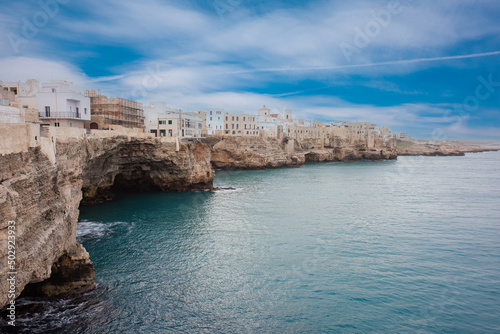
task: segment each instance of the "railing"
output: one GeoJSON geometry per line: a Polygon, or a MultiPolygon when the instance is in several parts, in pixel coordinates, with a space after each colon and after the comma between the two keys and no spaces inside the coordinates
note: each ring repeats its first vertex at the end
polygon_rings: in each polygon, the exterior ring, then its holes
{"type": "Polygon", "coordinates": [[[79,112],[68,112],[70,111],[59,112],[51,111],[49,112],[45,111],[41,111],[43,112],[39,112],[39,118],[44,119],[57,119],[55,118],[62,119],[81,119],[81,113],[79,112]]]}

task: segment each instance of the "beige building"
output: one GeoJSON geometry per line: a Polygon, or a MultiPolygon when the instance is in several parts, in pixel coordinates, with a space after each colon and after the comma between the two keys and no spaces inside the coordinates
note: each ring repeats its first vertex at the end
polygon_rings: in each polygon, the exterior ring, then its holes
{"type": "Polygon", "coordinates": [[[293,124],[288,126],[287,135],[292,138],[299,140],[312,139],[318,139],[322,138],[322,131],[323,123],[318,121],[297,120],[293,124]]]}
{"type": "Polygon", "coordinates": [[[229,136],[257,136],[261,135],[262,131],[260,128],[258,123],[256,123],[256,116],[247,114],[226,114],[224,120],[224,135],[229,136]]]}

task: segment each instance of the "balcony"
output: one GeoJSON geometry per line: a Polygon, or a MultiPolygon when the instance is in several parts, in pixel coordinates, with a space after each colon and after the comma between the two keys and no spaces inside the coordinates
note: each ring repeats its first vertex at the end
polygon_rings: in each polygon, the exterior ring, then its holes
{"type": "Polygon", "coordinates": [[[52,111],[48,112],[46,111],[42,111],[44,112],[39,112],[39,118],[42,119],[81,119],[82,117],[81,113],[66,111],[58,112],[52,111]]]}

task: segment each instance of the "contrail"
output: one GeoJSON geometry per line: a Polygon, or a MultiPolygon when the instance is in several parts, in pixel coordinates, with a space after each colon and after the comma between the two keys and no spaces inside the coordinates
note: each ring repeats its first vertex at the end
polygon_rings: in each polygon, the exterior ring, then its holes
{"type": "Polygon", "coordinates": [[[128,75],[117,75],[113,76],[99,77],[88,80],[91,83],[97,83],[110,81],[114,81],[125,77],[128,75]]]}
{"type": "Polygon", "coordinates": [[[358,68],[379,66],[392,65],[407,64],[425,62],[429,62],[447,60],[461,59],[483,57],[496,55],[500,55],[500,51],[495,51],[491,52],[479,53],[472,54],[452,56],[441,57],[427,58],[422,58],[402,60],[391,61],[374,63],[363,64],[347,65],[336,66],[320,67],[310,67],[288,68],[276,68],[256,69],[237,71],[232,73],[268,72],[275,72],[298,71],[305,71],[332,70],[354,68],[358,68]]]}

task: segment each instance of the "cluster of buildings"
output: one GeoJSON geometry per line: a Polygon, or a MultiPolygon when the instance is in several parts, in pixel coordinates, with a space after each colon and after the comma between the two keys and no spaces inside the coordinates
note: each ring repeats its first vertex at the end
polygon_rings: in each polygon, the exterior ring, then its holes
{"type": "MultiPolygon", "coordinates": [[[[210,136],[239,136],[281,138],[287,137],[299,140],[317,140],[323,144],[327,141],[339,138],[353,143],[360,140],[366,142],[370,148],[378,140],[387,140],[392,137],[389,129],[365,122],[325,122],[294,119],[292,111],[287,109],[277,113],[264,106],[254,114],[234,114],[218,109],[190,112],[170,108],[164,102],[155,102],[145,105],[131,100],[104,96],[99,91],[79,89],[66,81],[53,81],[41,84],[36,80],[29,80],[25,82],[0,82],[0,123],[21,123],[26,122],[57,127],[67,127],[84,128],[88,130],[118,130],[141,133],[147,133],[157,137],[175,140],[187,138],[198,138],[210,136]]],[[[408,134],[397,134],[402,137],[408,134]]]]}

